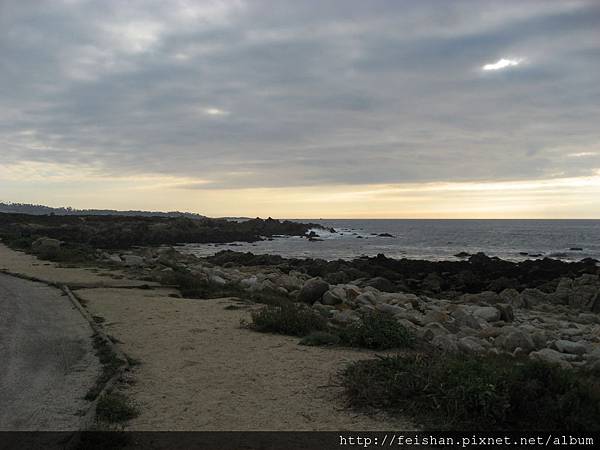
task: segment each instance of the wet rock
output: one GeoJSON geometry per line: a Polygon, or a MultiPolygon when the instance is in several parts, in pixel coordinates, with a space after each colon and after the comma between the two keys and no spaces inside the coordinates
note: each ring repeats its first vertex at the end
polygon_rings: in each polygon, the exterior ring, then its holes
{"type": "Polygon", "coordinates": [[[300,290],[298,296],[298,301],[309,304],[312,304],[322,298],[323,294],[329,290],[329,284],[320,278],[316,277],[318,278],[313,278],[306,281],[300,290]]]}

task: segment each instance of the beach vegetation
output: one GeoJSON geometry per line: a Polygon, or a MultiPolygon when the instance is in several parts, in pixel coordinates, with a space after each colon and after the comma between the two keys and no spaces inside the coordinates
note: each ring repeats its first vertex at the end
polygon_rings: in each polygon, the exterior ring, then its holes
{"type": "Polygon", "coordinates": [[[479,356],[466,356],[432,353],[428,354],[415,353],[407,355],[383,357],[355,362],[346,367],[339,375],[350,405],[360,409],[376,409],[398,414],[409,414],[418,422],[432,429],[525,430],[566,430],[591,432],[600,430],[600,397],[599,380],[583,373],[540,362],[497,355],[479,356]]]}

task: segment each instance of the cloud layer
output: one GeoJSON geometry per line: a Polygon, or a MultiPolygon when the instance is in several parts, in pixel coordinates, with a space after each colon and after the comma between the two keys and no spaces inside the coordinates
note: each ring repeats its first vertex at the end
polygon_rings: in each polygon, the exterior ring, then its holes
{"type": "Polygon", "coordinates": [[[378,1],[347,0],[327,1],[119,1],[66,0],[44,2],[8,0],[0,4],[0,145],[5,171],[24,164],[75,167],[107,177],[169,177],[182,179],[180,190],[302,187],[417,183],[528,180],[592,176],[600,167],[600,4],[596,1],[378,1]]]}

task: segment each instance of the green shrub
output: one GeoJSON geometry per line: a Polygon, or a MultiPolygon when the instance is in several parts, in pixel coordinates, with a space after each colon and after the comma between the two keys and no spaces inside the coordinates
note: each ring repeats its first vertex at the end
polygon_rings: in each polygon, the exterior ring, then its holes
{"type": "Polygon", "coordinates": [[[353,347],[357,347],[382,350],[386,349],[408,347],[412,345],[413,341],[412,337],[408,330],[391,315],[383,312],[377,311],[365,314],[360,322],[353,323],[339,330],[340,337],[343,344],[353,347]]]}
{"type": "Polygon", "coordinates": [[[308,335],[303,338],[299,343],[300,345],[313,346],[322,346],[335,345],[339,344],[341,340],[339,335],[324,331],[313,331],[308,335]]]}
{"type": "Polygon", "coordinates": [[[284,303],[278,306],[268,306],[251,313],[252,323],[249,325],[257,331],[275,333],[303,337],[313,331],[324,331],[327,327],[327,322],[325,318],[307,306],[291,303],[284,303]]]}
{"type": "Polygon", "coordinates": [[[418,421],[439,429],[517,430],[546,429],[581,431],[600,431],[600,393],[598,380],[578,372],[527,360],[519,360],[506,356],[494,356],[468,357],[453,355],[432,355],[414,354],[406,356],[387,357],[357,362],[347,367],[341,374],[342,383],[351,405],[362,408],[367,407],[412,414],[418,421]]]}

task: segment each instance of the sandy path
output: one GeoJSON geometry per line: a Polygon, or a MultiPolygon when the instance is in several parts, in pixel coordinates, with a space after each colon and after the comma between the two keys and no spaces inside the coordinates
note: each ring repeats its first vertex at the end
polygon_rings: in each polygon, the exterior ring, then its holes
{"type": "Polygon", "coordinates": [[[370,352],[298,346],[296,338],[257,333],[240,327],[240,319],[248,317],[248,311],[223,309],[233,301],[227,299],[207,300],[189,300],[168,297],[169,290],[107,289],[83,289],[76,292],[85,301],[91,313],[106,318],[105,331],[119,340],[125,353],[143,362],[135,370],[135,382],[126,392],[141,406],[142,414],[128,425],[130,429],[141,430],[340,430],[413,429],[413,425],[405,421],[377,418],[351,412],[344,407],[339,388],[331,386],[333,374],[348,362],[368,357],[370,352]]]}
{"type": "Polygon", "coordinates": [[[142,281],[129,279],[125,278],[123,273],[117,270],[108,270],[92,268],[62,267],[58,264],[51,262],[39,260],[34,256],[21,252],[13,251],[0,242],[0,271],[5,271],[30,277],[53,284],[66,284],[72,286],[139,286],[145,284],[150,285],[157,284],[142,281]]]}
{"type": "Polygon", "coordinates": [[[95,355],[91,339],[93,333],[88,323],[74,307],[70,300],[59,290],[46,285],[0,274],[0,353],[1,357],[0,372],[0,431],[35,430],[55,431],[76,430],[83,426],[83,418],[79,413],[90,407],[84,397],[89,388],[94,385],[100,372],[100,365],[95,355]]]}

